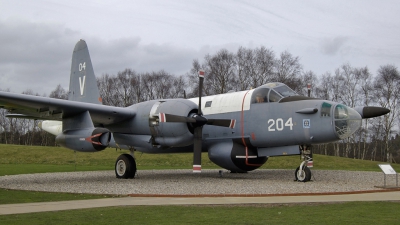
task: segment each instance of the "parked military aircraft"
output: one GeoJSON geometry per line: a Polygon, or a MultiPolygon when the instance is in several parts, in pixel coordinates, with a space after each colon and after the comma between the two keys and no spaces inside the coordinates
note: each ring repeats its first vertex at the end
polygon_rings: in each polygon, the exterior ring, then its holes
{"type": "Polygon", "coordinates": [[[55,135],[57,143],[69,149],[84,152],[94,152],[103,150],[109,146],[117,146],[131,150],[131,154],[122,154],[115,162],[115,173],[117,178],[133,178],[136,173],[136,165],[134,157],[134,150],[149,153],[165,153],[194,152],[193,172],[201,172],[201,152],[206,151],[212,162],[232,172],[246,172],[259,168],[272,156],[301,155],[304,160],[296,170],[295,179],[306,182],[311,179],[311,172],[308,167],[312,157],[312,145],[336,141],[351,136],[361,125],[361,120],[386,114],[390,110],[379,107],[364,107],[352,108],[336,102],[300,96],[283,83],[272,82],[251,90],[202,97],[204,71],[199,71],[199,98],[187,99],[162,99],[143,102],[124,108],[102,105],[87,45],[83,39],[76,44],[73,52],[70,79],[70,86],[68,100],[64,100],[4,92],[0,92],[0,106],[9,110],[8,117],[13,117],[46,120],[41,123],[41,128],[55,135]]]}

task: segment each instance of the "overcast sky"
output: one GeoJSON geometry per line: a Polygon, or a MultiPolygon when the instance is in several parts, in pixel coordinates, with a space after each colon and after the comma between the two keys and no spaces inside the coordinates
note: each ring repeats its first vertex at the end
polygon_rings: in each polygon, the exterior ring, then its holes
{"type": "Polygon", "coordinates": [[[66,1],[54,0],[0,0],[0,89],[8,89],[19,93],[28,89],[40,94],[49,94],[59,83],[68,90],[71,58],[74,46],[79,39],[86,39],[96,75],[100,76],[105,73],[114,74],[128,67],[139,72],[149,72],[163,69],[174,75],[182,75],[190,70],[193,59],[202,60],[207,53],[212,54],[223,48],[235,52],[241,46],[252,48],[264,46],[273,50],[277,55],[286,50],[295,56],[299,56],[305,71],[313,71],[318,75],[333,71],[344,63],[349,63],[354,67],[368,66],[374,75],[379,66],[389,64],[400,66],[400,5],[398,1],[370,1],[366,0],[354,1],[343,0],[325,1],[316,0],[298,1],[284,1],[254,0],[250,1],[180,0],[170,1],[154,0],[118,0],[84,1],[70,0],[66,1]]]}

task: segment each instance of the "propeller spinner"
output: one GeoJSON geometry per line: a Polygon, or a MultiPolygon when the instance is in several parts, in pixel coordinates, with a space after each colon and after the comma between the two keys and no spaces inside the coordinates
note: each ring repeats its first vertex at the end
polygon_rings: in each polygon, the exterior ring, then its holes
{"type": "Polygon", "coordinates": [[[190,117],[186,117],[163,113],[159,113],[159,118],[160,122],[180,122],[191,123],[194,128],[194,138],[193,147],[194,145],[193,154],[193,172],[201,173],[201,163],[202,141],[202,130],[204,125],[211,125],[215,126],[228,127],[232,129],[235,127],[236,120],[230,119],[208,119],[203,116],[201,109],[201,104],[202,94],[204,75],[205,74],[203,70],[199,70],[199,95],[198,112],[190,117]]]}

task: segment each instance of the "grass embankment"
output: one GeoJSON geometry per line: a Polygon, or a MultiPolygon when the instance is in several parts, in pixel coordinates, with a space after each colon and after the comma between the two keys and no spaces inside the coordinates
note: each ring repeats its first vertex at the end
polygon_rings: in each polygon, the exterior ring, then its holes
{"type": "MultiPolygon", "coordinates": [[[[89,153],[76,152],[60,147],[26,146],[14,145],[0,145],[0,176],[8,175],[32,173],[55,172],[86,171],[109,170],[113,170],[115,161],[118,156],[123,153],[128,153],[128,151],[121,151],[109,148],[101,152],[89,153]]],[[[192,169],[192,154],[188,153],[182,154],[147,154],[135,152],[137,167],[140,170],[153,169],[192,169]]],[[[359,160],[337,157],[318,155],[314,155],[314,169],[328,170],[379,171],[378,162],[359,160]]],[[[260,169],[295,169],[301,162],[299,156],[287,156],[283,157],[272,157],[260,169]]],[[[208,158],[207,153],[203,153],[202,160],[202,166],[204,169],[221,168],[212,163],[208,158]]],[[[400,165],[392,165],[395,170],[400,171],[400,165]]]]}

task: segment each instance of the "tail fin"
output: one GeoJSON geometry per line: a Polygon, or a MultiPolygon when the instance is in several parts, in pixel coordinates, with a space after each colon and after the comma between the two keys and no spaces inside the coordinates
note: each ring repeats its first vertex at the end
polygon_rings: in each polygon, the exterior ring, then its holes
{"type": "Polygon", "coordinates": [[[100,96],[95,75],[89,53],[87,45],[85,41],[81,39],[76,45],[73,52],[72,59],[69,92],[68,99],[74,101],[84,102],[98,104],[102,104],[102,100],[100,96]]]}

